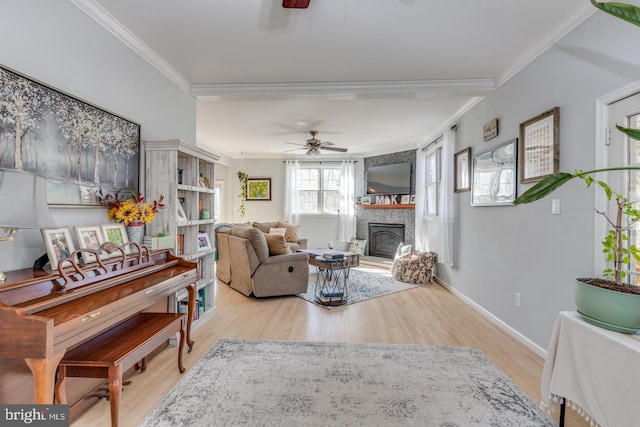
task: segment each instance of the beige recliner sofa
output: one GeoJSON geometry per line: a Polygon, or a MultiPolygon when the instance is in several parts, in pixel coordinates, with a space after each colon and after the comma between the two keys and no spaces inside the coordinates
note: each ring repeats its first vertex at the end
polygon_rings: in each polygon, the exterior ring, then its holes
{"type": "Polygon", "coordinates": [[[216,271],[216,275],[218,279],[228,284],[234,289],[248,296],[253,293],[257,297],[263,297],[287,295],[306,292],[309,280],[308,253],[293,253],[281,255],[269,255],[269,248],[264,234],[258,228],[225,228],[218,231],[216,236],[218,256],[216,271]]]}

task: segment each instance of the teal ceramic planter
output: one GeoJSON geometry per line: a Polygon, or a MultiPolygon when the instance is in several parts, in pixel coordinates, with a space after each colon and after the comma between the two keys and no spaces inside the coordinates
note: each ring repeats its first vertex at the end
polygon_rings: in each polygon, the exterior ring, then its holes
{"type": "Polygon", "coordinates": [[[640,295],[618,292],[590,285],[579,280],[581,278],[574,278],[574,298],[577,309],[585,321],[600,327],[617,332],[632,334],[640,330],[640,295]]]}

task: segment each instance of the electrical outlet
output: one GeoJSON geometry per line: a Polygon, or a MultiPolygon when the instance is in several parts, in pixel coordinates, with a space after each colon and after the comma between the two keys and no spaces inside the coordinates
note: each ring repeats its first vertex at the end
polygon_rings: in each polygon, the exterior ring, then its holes
{"type": "Polygon", "coordinates": [[[522,300],[521,299],[521,294],[519,293],[515,293],[515,304],[517,307],[521,307],[522,300]]]}

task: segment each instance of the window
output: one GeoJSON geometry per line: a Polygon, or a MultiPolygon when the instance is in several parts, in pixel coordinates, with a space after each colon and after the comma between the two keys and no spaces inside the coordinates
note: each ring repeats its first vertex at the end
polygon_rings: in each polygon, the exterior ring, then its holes
{"type": "Polygon", "coordinates": [[[298,195],[299,210],[301,214],[338,214],[340,198],[340,168],[331,166],[321,166],[303,167],[299,170],[298,195]]]}
{"type": "Polygon", "coordinates": [[[425,214],[429,216],[437,216],[439,211],[438,209],[440,188],[440,155],[441,147],[433,150],[426,155],[425,164],[425,214]]]}

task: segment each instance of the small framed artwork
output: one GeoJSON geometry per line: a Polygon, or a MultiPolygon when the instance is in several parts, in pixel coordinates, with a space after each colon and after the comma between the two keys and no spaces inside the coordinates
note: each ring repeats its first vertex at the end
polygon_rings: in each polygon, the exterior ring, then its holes
{"type": "Polygon", "coordinates": [[[487,141],[497,136],[498,134],[498,120],[499,119],[495,118],[483,125],[483,137],[484,141],[487,141]]]}
{"type": "MultiPolygon", "coordinates": [[[[100,225],[105,242],[111,242],[116,244],[119,246],[123,245],[129,242],[128,237],[126,231],[126,227],[121,223],[105,224],[100,225]]],[[[125,248],[125,253],[128,254],[132,251],[131,250],[128,245],[125,248]]],[[[119,256],[119,252],[116,251],[111,254],[111,256],[119,256]]]]}
{"type": "Polygon", "coordinates": [[[559,107],[555,107],[520,124],[520,129],[518,166],[520,170],[520,182],[525,183],[538,181],[559,171],[559,107]]]}
{"type": "Polygon", "coordinates": [[[203,176],[200,176],[199,179],[199,186],[205,188],[209,189],[211,187],[207,178],[203,176]]]}
{"type": "Polygon", "coordinates": [[[416,200],[416,195],[412,195],[411,194],[409,203],[411,204],[415,204],[416,200]]]}
{"type": "Polygon", "coordinates": [[[60,228],[58,229],[45,229],[41,230],[50,265],[52,270],[57,270],[59,262],[63,259],[69,257],[75,248],[68,228],[60,228]]]}
{"type": "Polygon", "coordinates": [[[246,200],[251,201],[271,201],[271,178],[247,178],[247,195],[246,200]]]}
{"type": "Polygon", "coordinates": [[[402,195],[401,198],[401,204],[409,204],[410,202],[410,195],[402,195]]]}
{"type": "Polygon", "coordinates": [[[371,197],[369,196],[363,196],[361,200],[362,204],[371,204],[371,197]]]}
{"type": "Polygon", "coordinates": [[[357,198],[356,196],[356,204],[361,204],[362,202],[362,197],[358,196],[357,198]]]}
{"type": "MultiPolygon", "coordinates": [[[[105,243],[100,226],[81,226],[74,227],[75,233],[77,239],[78,247],[82,249],[87,249],[100,250],[100,246],[105,243]]],[[[96,262],[96,257],[92,253],[81,253],[83,263],[96,262]]],[[[100,258],[108,258],[108,254],[104,251],[100,251],[100,258]]]]}
{"type": "Polygon", "coordinates": [[[471,189],[470,175],[471,169],[471,146],[454,154],[454,191],[459,192],[470,191],[471,189]]]}
{"type": "Polygon", "coordinates": [[[205,232],[199,232],[197,237],[198,243],[198,251],[201,251],[205,250],[212,249],[211,243],[208,234],[205,232]]]}
{"type": "Polygon", "coordinates": [[[517,187],[517,138],[514,139],[491,150],[473,156],[473,170],[471,196],[471,206],[491,206],[512,205],[516,195],[517,187]]]}
{"type": "Polygon", "coordinates": [[[177,201],[177,221],[179,222],[188,221],[188,219],[187,217],[180,201],[177,201]]]}

